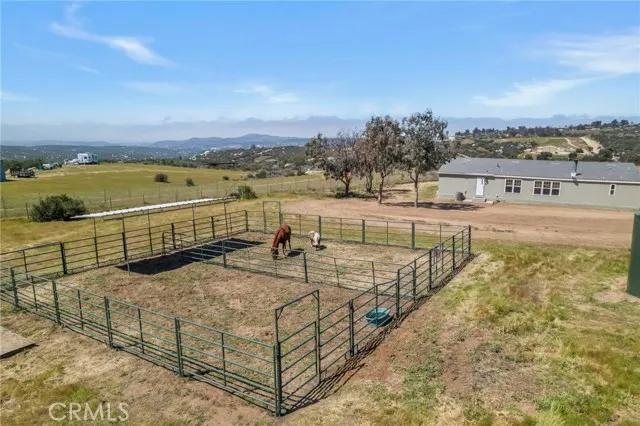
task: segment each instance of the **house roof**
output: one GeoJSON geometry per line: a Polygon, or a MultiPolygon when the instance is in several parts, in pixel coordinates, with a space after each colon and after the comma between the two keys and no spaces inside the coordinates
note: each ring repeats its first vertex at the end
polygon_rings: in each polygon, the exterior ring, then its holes
{"type": "MultiPolygon", "coordinates": [[[[487,158],[476,158],[458,157],[440,168],[439,175],[465,175],[488,176],[501,176],[531,178],[544,178],[566,180],[574,179],[571,173],[575,171],[575,161],[528,160],[487,158]]],[[[640,183],[640,170],[632,163],[578,161],[576,179],[580,181],[623,182],[640,183]]]]}

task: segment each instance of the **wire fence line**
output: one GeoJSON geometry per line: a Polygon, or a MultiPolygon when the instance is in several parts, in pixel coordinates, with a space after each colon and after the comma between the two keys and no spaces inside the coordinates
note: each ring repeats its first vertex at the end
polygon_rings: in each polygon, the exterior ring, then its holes
{"type": "MultiPolygon", "coordinates": [[[[158,188],[154,190],[138,190],[130,188],[122,191],[109,191],[105,189],[94,193],[66,191],[67,195],[81,199],[89,210],[109,210],[132,207],[149,204],[158,204],[170,202],[183,201],[198,198],[226,196],[237,191],[238,185],[250,185],[258,195],[269,195],[283,192],[298,193],[335,191],[339,187],[337,181],[327,180],[319,176],[314,178],[299,179],[281,182],[258,183],[260,180],[226,181],[221,181],[211,184],[192,187],[176,187],[168,189],[158,188]]],[[[28,217],[31,206],[50,194],[42,193],[16,199],[9,198],[3,194],[0,198],[0,217],[28,217]]]]}
{"type": "Polygon", "coordinates": [[[0,254],[0,299],[15,306],[52,320],[59,324],[174,371],[178,374],[206,382],[237,395],[278,415],[282,415],[314,400],[313,394],[323,382],[344,367],[349,360],[366,352],[389,327],[397,323],[426,297],[453,277],[471,256],[471,227],[396,221],[377,221],[369,223],[368,219],[333,218],[277,212],[241,210],[229,213],[68,242],[59,242],[0,254]],[[253,339],[146,308],[56,281],[56,277],[90,269],[171,253],[194,257],[201,261],[311,282],[342,286],[359,292],[337,308],[323,307],[317,290],[274,309],[274,340],[270,342],[253,339]],[[247,232],[271,232],[285,220],[298,219],[300,235],[304,224],[320,225],[325,233],[349,242],[396,245],[418,249],[436,240],[428,250],[420,250],[417,257],[406,265],[381,262],[363,265],[349,259],[338,265],[338,258],[302,252],[295,257],[273,261],[269,248],[247,243],[237,237],[247,232]],[[368,314],[386,311],[388,322],[372,322],[368,314]]]}
{"type": "MultiPolygon", "coordinates": [[[[109,191],[105,189],[101,191],[90,193],[83,191],[62,191],[68,195],[82,200],[89,211],[97,211],[119,209],[151,204],[158,204],[210,197],[213,198],[227,196],[237,191],[239,185],[249,185],[257,195],[268,196],[280,193],[291,193],[295,194],[315,192],[335,192],[343,188],[343,184],[332,179],[325,179],[321,174],[315,177],[278,182],[259,183],[261,180],[224,181],[192,187],[174,187],[170,189],[142,190],[129,188],[121,191],[109,191]]],[[[12,198],[0,193],[0,218],[19,217],[29,217],[31,206],[38,203],[52,193],[43,193],[12,198]]],[[[388,184],[396,184],[406,182],[406,177],[402,175],[393,175],[388,180],[388,184]]],[[[359,180],[354,180],[351,186],[352,191],[364,191],[364,184],[359,180]]]]}

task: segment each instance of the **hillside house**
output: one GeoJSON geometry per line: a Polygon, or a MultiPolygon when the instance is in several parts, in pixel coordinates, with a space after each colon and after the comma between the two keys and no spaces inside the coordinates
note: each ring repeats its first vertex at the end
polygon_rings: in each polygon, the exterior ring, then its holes
{"type": "Polygon", "coordinates": [[[455,199],[460,192],[466,200],[483,201],[502,201],[528,203],[546,203],[620,208],[640,208],[640,171],[633,163],[606,162],[523,160],[488,158],[457,158],[440,168],[438,197],[444,199],[455,199]]]}

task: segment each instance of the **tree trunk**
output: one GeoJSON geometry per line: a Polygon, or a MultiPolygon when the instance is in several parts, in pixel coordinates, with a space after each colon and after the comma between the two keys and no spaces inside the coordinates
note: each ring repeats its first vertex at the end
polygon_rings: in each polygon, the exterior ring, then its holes
{"type": "Polygon", "coordinates": [[[345,180],[343,182],[345,189],[344,188],[345,193],[345,197],[347,197],[349,196],[350,188],[350,180],[345,180]]]}
{"type": "Polygon", "coordinates": [[[383,193],[384,181],[385,177],[381,176],[378,193],[378,204],[382,204],[382,197],[383,193]]]}
{"type": "Polygon", "coordinates": [[[414,206],[416,208],[418,207],[419,193],[419,180],[417,174],[416,177],[414,180],[415,199],[414,206]]]}
{"type": "Polygon", "coordinates": [[[370,173],[365,176],[365,192],[370,193],[374,192],[373,191],[373,175],[370,173]]]}

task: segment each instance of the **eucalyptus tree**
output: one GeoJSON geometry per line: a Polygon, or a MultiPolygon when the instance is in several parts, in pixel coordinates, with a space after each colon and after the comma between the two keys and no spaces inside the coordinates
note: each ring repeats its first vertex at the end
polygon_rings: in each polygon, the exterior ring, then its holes
{"type": "Polygon", "coordinates": [[[409,117],[405,117],[402,121],[402,136],[400,165],[401,169],[407,172],[414,185],[415,195],[414,206],[418,207],[419,195],[419,185],[420,179],[426,172],[438,168],[455,157],[455,150],[453,144],[448,143],[446,132],[447,122],[434,117],[431,109],[423,113],[414,113],[409,117]]]}
{"type": "Polygon", "coordinates": [[[359,163],[355,149],[356,142],[359,135],[355,132],[349,133],[341,132],[334,138],[329,139],[320,134],[310,140],[307,144],[307,156],[311,158],[314,163],[323,170],[325,177],[334,179],[343,183],[345,196],[350,195],[350,186],[352,179],[356,176],[359,163]]]}
{"type": "Polygon", "coordinates": [[[401,153],[402,133],[400,123],[396,120],[389,116],[374,116],[367,122],[363,136],[365,147],[371,157],[373,171],[379,176],[378,189],[378,204],[382,203],[382,197],[385,180],[395,169],[401,158],[401,153]]]}

